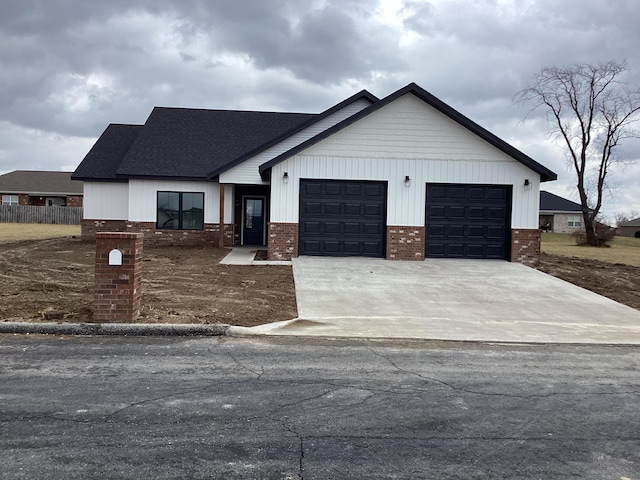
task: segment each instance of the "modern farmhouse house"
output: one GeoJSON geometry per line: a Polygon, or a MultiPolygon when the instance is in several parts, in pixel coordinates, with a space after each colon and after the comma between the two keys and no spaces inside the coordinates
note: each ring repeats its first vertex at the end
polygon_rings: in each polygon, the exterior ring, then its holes
{"type": "Polygon", "coordinates": [[[319,114],[281,113],[155,107],[144,125],[109,125],[72,176],[84,182],[83,238],[91,238],[98,231],[144,232],[146,243],[233,245],[265,245],[270,259],[289,259],[297,255],[368,256],[404,260],[437,257],[503,259],[528,263],[538,259],[540,236],[538,221],[540,183],[556,179],[556,174],[462,115],[417,85],[412,83],[381,100],[365,90],[319,114]]]}

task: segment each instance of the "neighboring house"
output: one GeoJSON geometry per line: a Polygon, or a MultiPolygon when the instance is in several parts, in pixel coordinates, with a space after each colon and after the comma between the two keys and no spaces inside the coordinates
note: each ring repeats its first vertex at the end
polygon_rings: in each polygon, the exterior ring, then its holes
{"type": "Polygon", "coordinates": [[[380,100],[364,90],[320,114],[280,113],[155,107],[144,125],[110,124],[72,176],[84,182],[85,201],[81,235],[89,240],[99,231],[144,232],[147,244],[266,245],[269,259],[289,259],[298,255],[367,256],[394,259],[422,259],[426,257],[487,258],[532,262],[539,256],[538,206],[540,182],[555,180],[557,175],[413,83],[380,100]]]}
{"type": "Polygon", "coordinates": [[[0,176],[0,205],[66,206],[73,207],[83,207],[83,187],[82,182],[71,180],[72,172],[44,171],[32,171],[18,170],[0,176]]]}
{"type": "Polygon", "coordinates": [[[582,211],[581,205],[546,191],[540,191],[540,203],[539,226],[543,231],[559,233],[574,233],[578,231],[584,231],[582,211]]]}
{"type": "Polygon", "coordinates": [[[621,236],[630,237],[640,238],[640,217],[635,219],[628,221],[618,226],[617,231],[617,235],[621,236]]]}

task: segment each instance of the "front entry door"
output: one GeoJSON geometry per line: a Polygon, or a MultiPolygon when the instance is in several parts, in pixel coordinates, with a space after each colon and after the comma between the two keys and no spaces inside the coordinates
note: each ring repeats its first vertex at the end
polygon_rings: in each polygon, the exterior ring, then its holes
{"type": "Polygon", "coordinates": [[[246,196],[243,199],[243,234],[242,245],[264,245],[265,221],[265,207],[266,197],[246,196]]]}

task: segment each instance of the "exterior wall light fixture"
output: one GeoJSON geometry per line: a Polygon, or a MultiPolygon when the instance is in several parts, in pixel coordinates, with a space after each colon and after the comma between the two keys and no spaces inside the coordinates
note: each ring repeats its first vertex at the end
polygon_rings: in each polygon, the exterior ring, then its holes
{"type": "Polygon", "coordinates": [[[531,190],[532,186],[529,180],[530,179],[525,179],[524,182],[524,189],[527,190],[531,190]]]}
{"type": "Polygon", "coordinates": [[[411,185],[411,179],[409,175],[406,175],[404,181],[405,188],[406,187],[410,187],[411,185]]]}
{"type": "Polygon", "coordinates": [[[289,177],[288,172],[284,172],[282,177],[283,183],[288,183],[289,179],[289,177]]]}

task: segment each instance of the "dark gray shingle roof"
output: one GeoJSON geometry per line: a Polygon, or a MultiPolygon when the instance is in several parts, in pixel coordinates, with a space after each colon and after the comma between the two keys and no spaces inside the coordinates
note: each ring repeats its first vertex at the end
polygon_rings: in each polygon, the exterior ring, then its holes
{"type": "Polygon", "coordinates": [[[145,124],[125,156],[117,171],[118,177],[146,177],[204,179],[208,178],[210,172],[225,166],[241,155],[253,150],[314,117],[314,114],[213,110],[155,107],[145,124]]]}
{"type": "Polygon", "coordinates": [[[138,125],[110,124],[99,138],[72,175],[72,179],[83,180],[90,180],[94,181],[107,180],[112,181],[116,179],[116,172],[126,154],[137,137],[143,126],[138,125]]]}
{"type": "Polygon", "coordinates": [[[572,212],[582,212],[582,208],[580,204],[571,201],[546,191],[540,191],[540,211],[572,212]]]}
{"type": "Polygon", "coordinates": [[[54,196],[63,195],[78,195],[83,193],[83,186],[81,182],[76,182],[71,180],[72,172],[44,171],[32,171],[18,170],[0,176],[0,193],[13,194],[48,195],[54,196]]]}

